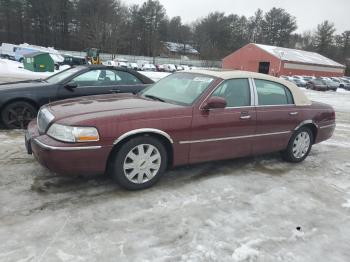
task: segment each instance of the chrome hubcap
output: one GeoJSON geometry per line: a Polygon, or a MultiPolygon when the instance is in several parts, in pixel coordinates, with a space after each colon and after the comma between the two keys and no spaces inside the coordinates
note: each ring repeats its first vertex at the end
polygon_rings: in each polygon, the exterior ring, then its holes
{"type": "Polygon", "coordinates": [[[161,156],[157,148],[152,145],[148,144],[142,144],[135,147],[126,155],[123,166],[124,173],[128,180],[134,183],[139,184],[145,183],[149,181],[156,175],[160,168],[161,164],[161,156]]]}
{"type": "Polygon", "coordinates": [[[300,158],[304,157],[308,150],[310,146],[310,137],[308,133],[306,132],[300,132],[302,133],[298,134],[294,140],[293,147],[293,154],[295,158],[300,158]]]}

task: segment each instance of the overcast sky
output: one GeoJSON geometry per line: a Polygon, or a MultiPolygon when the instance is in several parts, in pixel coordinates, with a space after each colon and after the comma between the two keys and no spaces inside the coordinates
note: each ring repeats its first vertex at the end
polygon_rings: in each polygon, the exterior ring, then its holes
{"type": "MultiPolygon", "coordinates": [[[[249,17],[259,8],[266,11],[274,7],[280,7],[285,9],[297,18],[298,32],[315,29],[318,24],[325,20],[328,20],[334,23],[338,33],[342,32],[346,30],[350,30],[350,0],[160,0],[160,1],[166,9],[169,17],[177,16],[181,16],[183,21],[187,23],[195,21],[198,18],[206,16],[209,12],[218,11],[224,12],[228,14],[232,13],[249,17]]],[[[125,3],[130,4],[134,3],[141,4],[146,0],[124,0],[125,3]]]]}

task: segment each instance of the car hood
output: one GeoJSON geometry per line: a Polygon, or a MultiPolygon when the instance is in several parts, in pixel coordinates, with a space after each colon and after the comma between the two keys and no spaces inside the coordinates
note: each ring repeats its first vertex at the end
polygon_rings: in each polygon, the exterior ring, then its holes
{"type": "Polygon", "coordinates": [[[8,83],[4,83],[0,84],[0,91],[14,91],[12,90],[18,91],[23,89],[24,90],[28,90],[28,88],[32,88],[45,87],[50,85],[46,82],[41,81],[43,80],[27,80],[25,81],[20,81],[8,83]]]}
{"type": "Polygon", "coordinates": [[[166,109],[183,108],[182,106],[157,101],[131,94],[110,94],[104,95],[89,96],[72,99],[69,99],[55,102],[48,105],[49,109],[53,114],[56,120],[68,119],[87,119],[103,117],[110,115],[116,116],[125,113],[140,113],[150,111],[157,111],[166,109]]]}

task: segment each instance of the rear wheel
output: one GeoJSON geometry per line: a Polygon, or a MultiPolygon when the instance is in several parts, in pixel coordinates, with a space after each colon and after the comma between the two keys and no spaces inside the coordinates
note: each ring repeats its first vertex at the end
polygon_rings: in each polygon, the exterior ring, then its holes
{"type": "Polygon", "coordinates": [[[27,102],[23,101],[19,101],[8,104],[1,112],[2,121],[6,128],[13,129],[25,129],[31,120],[36,117],[37,113],[37,109],[31,104],[27,102]]]}
{"type": "Polygon", "coordinates": [[[131,190],[138,190],[150,187],[157,182],[166,168],[167,164],[167,154],[165,148],[161,142],[155,138],[147,136],[141,136],[132,139],[125,143],[121,147],[111,158],[110,169],[111,176],[115,179],[118,184],[124,188],[131,190]]]}
{"type": "Polygon", "coordinates": [[[298,129],[293,135],[290,140],[286,150],[282,152],[282,156],[286,161],[295,163],[302,162],[308,155],[311,149],[313,141],[313,135],[310,129],[306,127],[301,127],[303,128],[298,129]]]}

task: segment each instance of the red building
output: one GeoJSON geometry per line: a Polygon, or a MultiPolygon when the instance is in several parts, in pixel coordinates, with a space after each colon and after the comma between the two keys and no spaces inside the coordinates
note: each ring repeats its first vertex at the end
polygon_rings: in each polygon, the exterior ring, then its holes
{"type": "Polygon", "coordinates": [[[234,52],[223,59],[223,69],[228,69],[241,70],[264,73],[276,76],[285,75],[297,75],[320,76],[344,76],[345,66],[334,61],[317,53],[304,51],[295,49],[284,48],[280,47],[263,45],[251,43],[234,52]]]}

